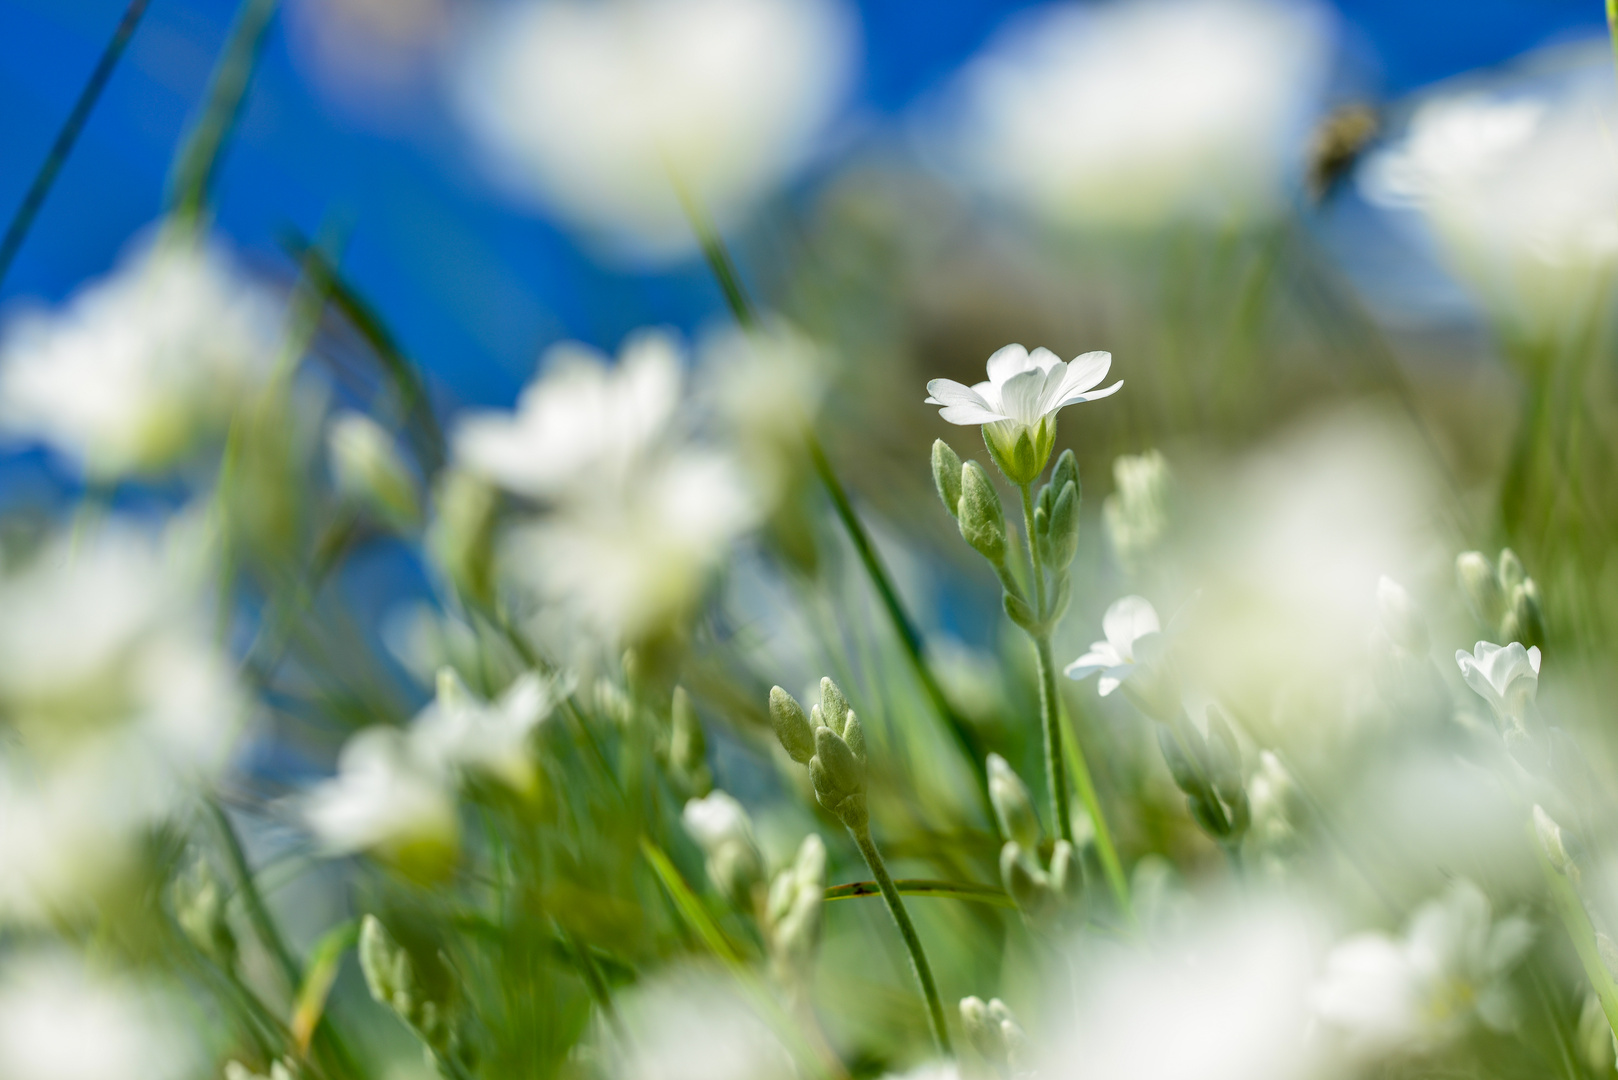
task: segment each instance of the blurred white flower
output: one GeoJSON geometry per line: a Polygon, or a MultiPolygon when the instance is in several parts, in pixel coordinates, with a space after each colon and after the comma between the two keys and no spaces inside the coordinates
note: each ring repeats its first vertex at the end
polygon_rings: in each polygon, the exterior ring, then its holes
{"type": "Polygon", "coordinates": [[[1527,708],[1535,699],[1541,660],[1540,651],[1537,647],[1526,649],[1517,641],[1505,646],[1479,641],[1470,655],[1462,649],[1456,652],[1456,661],[1468,686],[1487,701],[1501,720],[1523,722],[1527,708]]]}
{"type": "Polygon", "coordinates": [[[191,1024],[164,994],[123,979],[90,972],[81,961],[63,954],[35,954],[9,959],[0,978],[0,1075],[9,1080],[176,1080],[193,1075],[204,1060],[191,1024]]]}
{"type": "Polygon", "coordinates": [[[1113,463],[1115,491],[1103,501],[1103,519],[1109,539],[1120,561],[1132,571],[1165,539],[1169,524],[1168,498],[1171,479],[1167,463],[1161,452],[1154,449],[1139,455],[1120,455],[1113,463]]]}
{"type": "Polygon", "coordinates": [[[523,193],[533,192],[566,218],[648,255],[665,256],[689,251],[694,241],[676,184],[723,223],[737,220],[805,160],[836,109],[850,74],[855,26],[837,0],[616,0],[593,4],[562,0],[527,0],[501,9],[474,34],[457,73],[462,111],[506,182],[523,193]]]}
{"type": "Polygon", "coordinates": [[[243,393],[263,378],[271,367],[280,332],[278,306],[240,275],[223,251],[198,243],[162,238],[109,276],[84,288],[58,313],[29,312],[11,322],[0,345],[0,430],[15,437],[44,442],[95,479],[162,471],[179,461],[203,439],[224,429],[243,393]]]}
{"type": "Polygon", "coordinates": [[[372,851],[416,875],[429,878],[446,868],[457,854],[459,833],[456,803],[445,772],[422,755],[402,731],[381,726],[366,728],[349,738],[339,754],[337,775],[318,785],[303,798],[302,818],[330,855],[372,851]]]}
{"type": "Polygon", "coordinates": [[[1533,940],[1533,926],[1517,915],[1495,921],[1487,897],[1472,883],[1458,879],[1441,898],[1428,902],[1415,913],[1402,940],[1377,933],[1366,933],[1343,941],[1330,952],[1324,974],[1310,997],[1319,1018],[1342,1035],[1352,1050],[1369,1056],[1438,1048],[1463,1033],[1474,1017],[1495,1030],[1508,1030],[1512,1021],[1512,996],[1506,979],[1533,940]]]}
{"type": "Polygon", "coordinates": [[[1126,681],[1136,670],[1136,645],[1143,639],[1161,632],[1160,622],[1154,607],[1144,598],[1131,595],[1122,598],[1110,605],[1103,617],[1104,640],[1092,643],[1090,650],[1067,666],[1065,673],[1070,679],[1081,680],[1099,672],[1098,689],[1102,696],[1109,695],[1126,681]]]}
{"type": "Polygon", "coordinates": [[[704,797],[686,801],[682,814],[682,825],[704,851],[709,878],[734,902],[745,907],[751,902],[753,888],[764,880],[763,857],[758,847],[750,817],[740,803],[722,790],[714,790],[704,797]]]}
{"type": "Polygon", "coordinates": [[[533,734],[571,690],[572,680],[564,676],[547,678],[531,671],[518,676],[494,702],[478,701],[451,667],[439,670],[437,697],[416,719],[410,733],[411,741],[424,759],[444,769],[466,769],[493,777],[520,794],[531,795],[536,790],[539,776],[533,755],[533,734]]]}
{"type": "Polygon", "coordinates": [[[1159,227],[1179,218],[1218,224],[1267,216],[1282,207],[1288,185],[1297,173],[1328,58],[1327,25],[1319,9],[1279,0],[1117,0],[1106,4],[1052,6],[1024,18],[994,40],[964,74],[962,131],[957,136],[968,173],[979,185],[1048,219],[1079,226],[1130,229],[1159,227]]]}
{"type": "Polygon", "coordinates": [[[743,452],[741,461],[757,479],[761,489],[778,494],[804,458],[805,434],[814,420],[826,391],[829,361],[820,344],[783,320],[771,319],[749,330],[731,325],[708,335],[701,344],[700,389],[743,452]]]}
{"type": "Polygon", "coordinates": [[[665,436],[681,405],[681,353],[672,337],[660,332],[644,332],[627,339],[614,367],[597,351],[576,343],[559,344],[548,352],[534,381],[523,391],[514,413],[491,411],[476,413],[459,421],[453,439],[458,462],[512,492],[535,498],[547,498],[606,482],[620,484],[653,444],[665,436]]]}
{"type": "Polygon", "coordinates": [[[1242,910],[1205,917],[1203,922],[1152,947],[1087,962],[1076,1015],[1054,1017],[1037,1075],[1052,1080],[1297,1080],[1313,1074],[1307,1038],[1307,994],[1318,963],[1315,927],[1301,911],[1256,896],[1248,897],[1242,910]]]}
{"type": "Polygon", "coordinates": [[[697,970],[677,970],[641,984],[620,999],[618,1007],[632,1037],[617,1044],[621,1055],[608,1074],[628,1080],[792,1080],[799,1074],[786,1047],[739,991],[736,981],[697,970]]]}
{"type": "Polygon", "coordinates": [[[1433,229],[1452,268],[1497,315],[1516,321],[1519,329],[1578,332],[1593,303],[1611,287],[1610,273],[1618,263],[1618,155],[1611,133],[1615,115],[1610,53],[1604,46],[1556,54],[1486,87],[1433,95],[1411,117],[1403,139],[1366,161],[1360,186],[1371,200],[1388,207],[1418,210],[1433,229]]]}
{"type": "Polygon", "coordinates": [[[759,521],[763,506],[738,463],[726,453],[679,445],[642,464],[624,483],[608,478],[593,496],[571,499],[548,514],[512,527],[501,553],[504,564],[543,599],[565,605],[597,631],[613,639],[631,640],[656,631],[689,611],[701,597],[711,574],[722,564],[732,542],[759,521]]]}
{"type": "Polygon", "coordinates": [[[968,387],[950,379],[929,380],[926,404],[939,405],[941,419],[960,426],[983,425],[984,439],[1000,468],[1016,483],[1031,481],[1043,468],[1054,444],[1057,413],[1064,407],[1110,396],[1124,385],[1121,380],[1104,389],[1096,390],[1110,369],[1112,358],[1110,352],[1088,352],[1065,363],[1043,347],[1031,352],[1018,343],[998,349],[987,361],[988,379],[968,387]],[[1025,436],[1032,442],[1030,454],[1017,453],[1018,442],[1025,436]]]}

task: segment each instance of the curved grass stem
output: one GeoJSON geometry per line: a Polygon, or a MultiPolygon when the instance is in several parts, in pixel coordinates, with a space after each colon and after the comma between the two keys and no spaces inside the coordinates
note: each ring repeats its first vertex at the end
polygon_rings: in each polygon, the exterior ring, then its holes
{"type": "Polygon", "coordinates": [[[927,958],[919,937],[905,907],[899,891],[887,870],[883,859],[872,838],[868,824],[850,830],[881,891],[910,956],[913,972],[920,986],[927,1005],[932,1032],[940,1052],[946,1056],[952,1054],[945,1013],[927,958]]]}

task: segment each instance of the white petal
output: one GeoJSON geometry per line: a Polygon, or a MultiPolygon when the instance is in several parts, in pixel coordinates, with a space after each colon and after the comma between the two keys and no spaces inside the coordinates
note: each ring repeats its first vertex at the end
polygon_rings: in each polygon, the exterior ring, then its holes
{"type": "Polygon", "coordinates": [[[1061,398],[1086,392],[1098,385],[1105,377],[1110,369],[1112,358],[1111,352],[1096,351],[1082,354],[1067,364],[1064,381],[1054,395],[1061,398]]]}
{"type": "Polygon", "coordinates": [[[1064,670],[1067,677],[1077,680],[1081,680],[1099,671],[1118,666],[1123,660],[1109,642],[1102,641],[1093,643],[1091,650],[1068,665],[1064,670]]]}
{"type": "Polygon", "coordinates": [[[953,380],[945,379],[935,379],[928,382],[927,387],[929,396],[924,403],[943,406],[956,405],[976,405],[985,407],[989,404],[979,392],[953,380]]]}
{"type": "Polygon", "coordinates": [[[1061,359],[1045,347],[1038,347],[1030,353],[1030,360],[1040,371],[1048,375],[1060,366],[1065,372],[1066,365],[1061,359]]]}
{"type": "Polygon", "coordinates": [[[1103,630],[1107,640],[1120,655],[1126,657],[1132,655],[1132,646],[1137,639],[1149,633],[1157,633],[1161,629],[1157,613],[1150,602],[1139,596],[1131,595],[1122,598],[1112,604],[1105,613],[1103,620],[1103,630]]]}
{"type": "Polygon", "coordinates": [[[1037,369],[1031,369],[1014,375],[1000,386],[1001,410],[1008,417],[1030,425],[1037,423],[1041,415],[1044,374],[1037,369]]]}
{"type": "Polygon", "coordinates": [[[1539,647],[1535,646],[1528,649],[1527,654],[1532,669],[1536,676],[1540,673],[1541,663],[1541,655],[1539,647]]]}
{"type": "Polygon", "coordinates": [[[997,385],[1002,384],[1018,373],[1033,369],[1035,366],[1025,347],[1019,344],[1010,344],[996,351],[987,361],[987,372],[990,381],[997,385]]]}
{"type": "Polygon", "coordinates": [[[1064,399],[1054,407],[1059,408],[1075,404],[1097,400],[1112,395],[1122,388],[1125,383],[1121,380],[1111,386],[1101,390],[1093,390],[1070,396],[1064,399]]]}
{"type": "Polygon", "coordinates": [[[980,405],[958,405],[941,408],[939,416],[947,422],[963,426],[975,426],[1009,419],[980,405]]]}
{"type": "Polygon", "coordinates": [[[1122,680],[1111,674],[1103,674],[1098,683],[1098,689],[1099,695],[1103,697],[1108,696],[1122,684],[1122,680]]]}

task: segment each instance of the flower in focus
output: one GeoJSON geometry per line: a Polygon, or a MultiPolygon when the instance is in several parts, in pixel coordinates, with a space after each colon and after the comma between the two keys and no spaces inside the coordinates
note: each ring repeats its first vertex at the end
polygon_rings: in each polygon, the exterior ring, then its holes
{"type": "Polygon", "coordinates": [[[1503,647],[1480,640],[1471,654],[1459,649],[1456,654],[1456,661],[1468,686],[1486,701],[1501,720],[1519,726],[1535,698],[1541,659],[1540,651],[1537,647],[1526,649],[1517,641],[1503,647]]]}
{"type": "Polygon", "coordinates": [[[509,491],[533,498],[549,498],[606,480],[621,483],[650,446],[666,434],[681,402],[681,360],[676,342],[665,333],[649,332],[630,337],[622,349],[616,366],[588,347],[569,342],[552,348],[541,365],[541,373],[523,392],[513,414],[488,410],[462,419],[453,434],[455,455],[462,464],[509,491]]]}
{"type": "Polygon", "coordinates": [[[224,430],[241,397],[270,371],[280,330],[278,307],[260,290],[245,280],[224,253],[206,245],[162,238],[108,277],[85,288],[58,313],[27,313],[11,322],[0,345],[0,432],[46,444],[96,479],[160,472],[179,462],[201,441],[224,430]]]}
{"type": "Polygon", "coordinates": [[[1415,110],[1402,140],[1368,160],[1360,183],[1370,200],[1389,208],[1418,210],[1436,235],[1449,265],[1498,314],[1538,333],[1577,332],[1610,285],[1607,276],[1618,263],[1618,164],[1611,152],[1609,132],[1615,115],[1609,52],[1593,48],[1587,53],[1569,53],[1499,85],[1431,97],[1415,110]]]}
{"type": "Polygon", "coordinates": [[[338,758],[338,775],[322,783],[303,798],[302,817],[329,855],[372,851],[413,876],[429,880],[445,870],[456,857],[459,830],[456,805],[445,774],[397,729],[377,726],[359,731],[346,742],[338,758]]]}
{"type": "Polygon", "coordinates": [[[194,1075],[203,1058],[190,1025],[161,993],[125,980],[91,973],[82,962],[62,954],[37,954],[8,959],[0,978],[0,1075],[9,1080],[178,1080],[194,1075]]]}
{"type": "Polygon", "coordinates": [[[1341,1034],[1355,1051],[1373,1056],[1402,1051],[1420,1051],[1439,1047],[1461,1034],[1475,1017],[1493,1030],[1507,1030],[1512,1023],[1512,999],[1506,979],[1533,940],[1533,927],[1517,915],[1495,921],[1487,897],[1472,883],[1458,879],[1443,896],[1424,905],[1414,914],[1403,940],[1371,932],[1347,939],[1330,951],[1323,976],[1311,995],[1315,1011],[1324,1023],[1341,1034]]]}
{"type": "Polygon", "coordinates": [[[1315,973],[1318,952],[1314,927],[1301,911],[1253,896],[1243,911],[1208,916],[1146,950],[1122,952],[1086,967],[1088,974],[1073,1021],[1062,1023],[1045,1050],[1036,1075],[1055,1080],[1298,1080],[1314,1074],[1308,1040],[1307,990],[1315,973]],[[1173,1037],[1165,1037],[1165,1018],[1173,1018],[1173,1037]]]}
{"type": "Polygon", "coordinates": [[[926,403],[941,406],[940,415],[945,421],[962,426],[982,425],[985,442],[1000,469],[1016,484],[1029,484],[1044,469],[1054,445],[1057,413],[1066,406],[1110,396],[1122,387],[1122,380],[1102,390],[1095,389],[1108,374],[1112,358],[1109,352],[1089,352],[1065,363],[1042,347],[1031,352],[1015,343],[997,350],[987,361],[988,380],[969,387],[949,379],[929,380],[926,403]]]}
{"type": "Polygon", "coordinates": [[[533,0],[512,5],[488,21],[465,54],[458,78],[462,111],[510,186],[534,194],[577,224],[651,255],[683,254],[694,245],[683,199],[693,198],[723,223],[737,220],[805,160],[839,103],[851,66],[853,25],[836,0],[620,0],[592,5],[565,0],[533,0]]]}
{"type": "Polygon", "coordinates": [[[534,794],[539,780],[532,749],[533,735],[571,689],[571,680],[565,677],[545,678],[531,671],[518,676],[494,702],[478,701],[453,669],[445,667],[438,674],[437,698],[415,720],[409,739],[424,759],[444,769],[459,768],[492,776],[522,796],[534,794]]]}
{"type": "Polygon", "coordinates": [[[1278,0],[1125,0],[1106,4],[1053,6],[1012,26],[967,70],[964,83],[965,115],[960,141],[967,171],[983,187],[1051,220],[1078,226],[1130,229],[1159,227],[1180,218],[1213,223],[1267,216],[1282,207],[1287,185],[1298,172],[1327,57],[1326,27],[1318,10],[1278,0]]]}

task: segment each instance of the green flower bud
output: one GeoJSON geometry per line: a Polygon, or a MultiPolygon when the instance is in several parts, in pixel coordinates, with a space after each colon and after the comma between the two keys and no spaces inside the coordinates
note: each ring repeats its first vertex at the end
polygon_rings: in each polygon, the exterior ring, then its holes
{"type": "Polygon", "coordinates": [[[1070,449],[1066,449],[1058,458],[1055,466],[1052,471],[1050,485],[1059,496],[1062,489],[1071,481],[1077,489],[1080,484],[1079,473],[1074,452],[1070,449]]]}
{"type": "Polygon", "coordinates": [[[1002,848],[1000,866],[1003,885],[1020,910],[1027,914],[1038,912],[1043,906],[1047,898],[1044,872],[1038,868],[1030,854],[1014,841],[1007,841],[1002,848]]]}
{"type": "Polygon", "coordinates": [[[847,743],[830,729],[822,727],[815,732],[816,753],[810,764],[817,792],[827,809],[835,809],[835,804],[848,796],[863,792],[865,779],[863,766],[847,743]]]}
{"type": "Polygon", "coordinates": [[[1526,647],[1542,647],[1544,643],[1544,620],[1537,587],[1532,578],[1526,578],[1512,589],[1506,613],[1502,619],[1500,635],[1503,641],[1518,641],[1526,647]]]}
{"type": "Polygon", "coordinates": [[[1192,756],[1206,757],[1206,749],[1199,733],[1188,725],[1171,725],[1159,722],[1156,726],[1159,745],[1165,762],[1176,785],[1181,791],[1192,797],[1211,798],[1213,793],[1204,781],[1192,756]],[[1182,738],[1186,740],[1190,745],[1182,745],[1182,738]]]}
{"type": "Polygon", "coordinates": [[[1040,622],[1032,606],[1020,596],[1008,591],[1003,591],[1002,602],[1005,613],[1012,622],[1030,633],[1037,633],[1040,628],[1040,622]]]}
{"type": "Polygon", "coordinates": [[[865,737],[863,733],[863,727],[854,711],[851,709],[846,712],[844,729],[842,735],[844,741],[862,766],[866,765],[867,757],[865,737]]]}
{"type": "Polygon", "coordinates": [[[836,683],[830,677],[823,677],[820,684],[821,698],[820,702],[822,722],[840,736],[843,735],[846,717],[850,709],[848,700],[836,683]]]}
{"type": "Polygon", "coordinates": [[[807,979],[820,934],[827,865],[826,848],[818,835],[810,834],[802,842],[792,865],[779,872],[772,882],[766,908],[766,929],[777,976],[786,981],[803,981],[807,979]]]}
{"type": "Polygon", "coordinates": [[[932,446],[932,470],[938,494],[952,517],[958,517],[962,485],[962,461],[952,448],[940,438],[932,446]]]}
{"type": "Polygon", "coordinates": [[[1231,825],[1221,805],[1211,796],[1206,796],[1187,794],[1187,804],[1192,816],[1200,828],[1211,837],[1221,841],[1229,839],[1232,833],[1231,825]]]}
{"type": "Polygon", "coordinates": [[[671,731],[669,749],[669,757],[672,768],[685,781],[688,788],[699,797],[712,791],[712,775],[706,764],[706,741],[701,722],[688,694],[682,686],[676,686],[673,692],[671,711],[671,731]]]}
{"type": "Polygon", "coordinates": [[[1070,481],[1063,486],[1055,499],[1049,526],[1049,565],[1058,570],[1065,570],[1073,560],[1078,548],[1080,499],[1077,485],[1070,481]]]}
{"type": "Polygon", "coordinates": [[[1227,720],[1217,706],[1210,705],[1207,711],[1208,737],[1207,744],[1210,777],[1215,792],[1225,803],[1230,804],[1243,797],[1244,783],[1241,754],[1239,744],[1227,720]]]}
{"type": "Polygon", "coordinates": [[[1075,903],[1080,899],[1084,886],[1084,869],[1083,862],[1070,842],[1058,839],[1054,845],[1050,862],[1049,875],[1053,891],[1070,904],[1075,903]]]}
{"type": "Polygon", "coordinates": [[[237,943],[226,917],[225,898],[219,882],[207,860],[199,857],[188,869],[177,877],[171,887],[170,896],[176,921],[188,939],[205,954],[228,969],[234,964],[237,952],[237,943]]]}
{"type": "Polygon", "coordinates": [[[815,740],[814,729],[799,703],[780,686],[773,686],[770,693],[769,709],[773,728],[778,739],[791,758],[801,764],[807,764],[815,753],[815,740]]]}
{"type": "Polygon", "coordinates": [[[1456,561],[1457,581],[1468,606],[1477,620],[1492,630],[1499,626],[1505,607],[1505,597],[1495,568],[1481,552],[1467,551],[1458,556],[1456,561]]]}
{"type": "Polygon", "coordinates": [[[1526,580],[1526,571],[1520,559],[1511,548],[1503,548],[1498,559],[1498,580],[1501,588],[1507,595],[1526,580]]]}
{"type": "Polygon", "coordinates": [[[379,518],[400,531],[411,531],[419,525],[422,514],[417,484],[393,437],[372,418],[362,413],[345,411],[332,420],[327,431],[328,451],[334,483],[340,494],[374,513],[379,518]]]}
{"type": "Polygon", "coordinates": [[[976,462],[970,461],[964,465],[962,476],[962,493],[959,506],[959,523],[962,536],[976,550],[993,564],[999,566],[1004,563],[1007,545],[1006,527],[1001,503],[986,472],[976,462]]]}
{"type": "Polygon", "coordinates": [[[1041,828],[1028,788],[1002,756],[991,752],[987,759],[989,794],[1003,837],[1027,850],[1037,849],[1041,836],[1041,828]]]}
{"type": "Polygon", "coordinates": [[[1534,805],[1532,813],[1536,836],[1540,845],[1552,867],[1559,873],[1568,876],[1577,876],[1577,867],[1569,855],[1560,826],[1538,805],[1534,805]]]}

